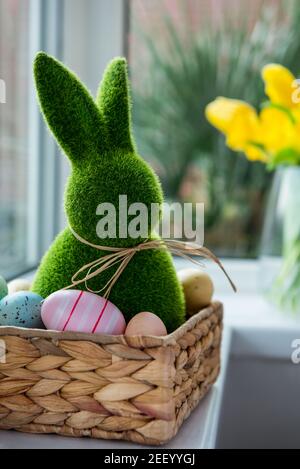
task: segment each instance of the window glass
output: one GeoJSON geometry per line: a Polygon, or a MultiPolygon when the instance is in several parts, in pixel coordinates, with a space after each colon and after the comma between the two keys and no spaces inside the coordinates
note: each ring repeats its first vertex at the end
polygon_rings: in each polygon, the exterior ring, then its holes
{"type": "Polygon", "coordinates": [[[166,199],[205,203],[205,244],[220,256],[241,257],[256,257],[259,253],[261,230],[266,197],[272,176],[261,163],[249,163],[244,156],[232,152],[226,148],[224,139],[205,119],[204,112],[206,105],[218,96],[223,96],[245,100],[257,107],[265,98],[260,70],[268,62],[279,62],[298,74],[300,70],[300,1],[274,1],[207,0],[130,0],[130,24],[129,49],[133,87],[135,132],[140,152],[155,168],[162,179],[166,199]]]}
{"type": "Polygon", "coordinates": [[[29,167],[28,169],[28,97],[29,63],[28,59],[29,41],[29,0],[0,0],[0,80],[2,93],[0,107],[0,274],[9,276],[27,268],[26,248],[27,244],[27,218],[28,208],[27,199],[28,189],[27,184],[29,167]]]}

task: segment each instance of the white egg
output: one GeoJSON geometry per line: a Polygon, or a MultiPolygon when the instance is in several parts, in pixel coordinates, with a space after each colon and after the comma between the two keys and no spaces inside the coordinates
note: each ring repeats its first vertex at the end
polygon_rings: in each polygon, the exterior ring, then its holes
{"type": "Polygon", "coordinates": [[[8,283],[8,292],[10,295],[14,293],[16,293],[20,291],[29,291],[31,288],[31,284],[28,280],[20,278],[18,279],[12,280],[12,281],[8,283]]]}

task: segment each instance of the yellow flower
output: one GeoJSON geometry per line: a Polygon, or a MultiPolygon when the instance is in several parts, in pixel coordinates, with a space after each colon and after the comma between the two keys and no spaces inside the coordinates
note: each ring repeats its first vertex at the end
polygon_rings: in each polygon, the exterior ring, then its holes
{"type": "Polygon", "coordinates": [[[268,152],[276,153],[286,148],[290,148],[294,146],[296,134],[296,130],[295,125],[288,113],[280,109],[272,107],[268,107],[263,109],[260,114],[260,134],[261,132],[260,140],[268,152]]]}
{"type": "Polygon", "coordinates": [[[262,77],[265,83],[265,93],[273,104],[279,105],[289,109],[293,109],[299,107],[300,101],[300,97],[299,86],[294,75],[286,68],[278,64],[267,64],[262,70],[262,77]]]}
{"type": "Polygon", "coordinates": [[[240,107],[236,111],[232,117],[227,133],[227,145],[232,149],[238,151],[243,151],[247,145],[251,142],[257,141],[258,134],[259,130],[259,122],[257,114],[254,108],[246,103],[242,103],[240,107]]]}
{"type": "Polygon", "coordinates": [[[259,146],[258,136],[260,135],[259,128],[259,120],[255,109],[244,101],[229,99],[223,97],[219,97],[207,106],[206,111],[206,117],[211,124],[226,135],[226,143],[229,148],[236,151],[243,151],[249,159],[265,161],[266,157],[263,151],[259,146]]]}
{"type": "Polygon", "coordinates": [[[258,115],[252,106],[243,101],[220,97],[208,105],[206,109],[206,116],[209,122],[226,135],[226,145],[233,150],[244,152],[247,158],[252,161],[256,160],[276,164],[288,163],[295,164],[300,160],[300,85],[289,70],[278,64],[269,64],[262,69],[262,76],[265,82],[265,91],[271,101],[269,106],[264,108],[258,115]]]}
{"type": "Polygon", "coordinates": [[[268,161],[268,156],[264,149],[259,147],[260,146],[255,146],[255,144],[250,144],[245,147],[244,152],[248,160],[253,161],[269,162],[268,161]]]}
{"type": "Polygon", "coordinates": [[[231,148],[238,151],[243,149],[248,141],[254,141],[258,128],[258,117],[254,108],[247,103],[243,101],[221,97],[218,97],[215,101],[211,102],[206,108],[206,117],[210,123],[227,136],[227,145],[231,148]]]}
{"type": "Polygon", "coordinates": [[[227,134],[232,128],[232,124],[234,119],[246,117],[255,114],[255,111],[250,105],[243,101],[234,99],[230,99],[223,97],[218,97],[206,107],[205,113],[207,119],[212,125],[225,134],[227,134]]]}

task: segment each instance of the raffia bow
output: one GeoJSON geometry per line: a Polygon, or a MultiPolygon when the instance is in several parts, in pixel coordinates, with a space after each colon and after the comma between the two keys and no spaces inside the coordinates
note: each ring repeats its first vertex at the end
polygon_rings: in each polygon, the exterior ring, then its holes
{"type": "Polygon", "coordinates": [[[166,250],[173,254],[188,260],[199,266],[203,266],[195,257],[201,257],[213,260],[221,269],[227,278],[231,286],[235,292],[237,291],[233,282],[227,273],[221,262],[211,251],[206,248],[193,243],[167,239],[147,240],[133,247],[111,247],[93,244],[83,238],[79,235],[70,227],[71,232],[78,241],[88,246],[98,250],[110,252],[110,254],[105,255],[81,267],[72,277],[72,284],[63,289],[66,290],[77,286],[84,283],[87,291],[98,294],[104,292],[102,296],[107,299],[113,287],[135,254],[142,251],[155,249],[166,250]],[[90,289],[87,282],[115,265],[119,265],[116,270],[106,284],[101,289],[97,291],[90,289]],[[82,273],[85,276],[81,277],[82,273]]]}

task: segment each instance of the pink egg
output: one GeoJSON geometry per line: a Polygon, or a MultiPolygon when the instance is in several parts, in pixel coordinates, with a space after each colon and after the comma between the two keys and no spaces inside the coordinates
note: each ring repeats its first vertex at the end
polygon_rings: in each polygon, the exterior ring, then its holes
{"type": "Polygon", "coordinates": [[[44,301],[41,311],[42,320],[47,329],[59,331],[67,331],[114,335],[120,335],[124,333],[126,327],[126,323],[123,315],[120,311],[114,304],[98,295],[92,293],[76,290],[62,290],[52,294],[44,301]]]}
{"type": "Polygon", "coordinates": [[[167,332],[166,328],[162,320],[156,315],[150,312],[141,312],[134,316],[129,322],[125,331],[126,336],[150,335],[159,336],[166,336],[167,332]]]}

